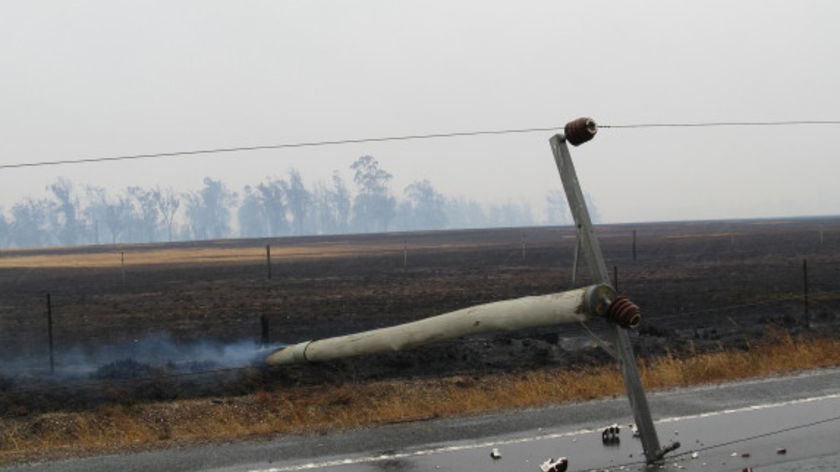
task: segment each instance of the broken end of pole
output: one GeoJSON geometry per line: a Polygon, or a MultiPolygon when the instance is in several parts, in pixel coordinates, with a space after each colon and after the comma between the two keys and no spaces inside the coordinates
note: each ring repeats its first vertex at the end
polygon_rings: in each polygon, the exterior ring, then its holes
{"type": "Polygon", "coordinates": [[[264,359],[265,363],[269,365],[282,365],[299,364],[308,362],[306,355],[306,349],[312,341],[308,341],[283,347],[273,352],[264,359]]]}
{"type": "Polygon", "coordinates": [[[659,450],[654,458],[649,458],[647,463],[655,463],[662,462],[667,454],[676,450],[681,447],[681,443],[678,441],[676,441],[663,448],[659,450]]]}

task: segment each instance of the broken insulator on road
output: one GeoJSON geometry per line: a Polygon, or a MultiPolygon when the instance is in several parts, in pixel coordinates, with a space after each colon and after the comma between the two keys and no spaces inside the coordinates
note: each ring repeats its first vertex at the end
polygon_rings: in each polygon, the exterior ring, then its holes
{"type": "Polygon", "coordinates": [[[620,427],[617,423],[607,427],[602,431],[602,443],[605,445],[616,445],[621,441],[619,436],[620,432],[620,427]]]}
{"type": "Polygon", "coordinates": [[[572,121],[566,124],[564,130],[566,140],[572,145],[577,146],[590,140],[597,134],[597,125],[593,119],[584,117],[572,121]]]}
{"type": "Polygon", "coordinates": [[[542,472],[565,472],[568,467],[568,461],[566,457],[561,457],[556,459],[549,458],[539,466],[542,472]]]}
{"type": "Polygon", "coordinates": [[[625,328],[633,329],[637,327],[641,320],[640,308],[631,301],[626,296],[617,296],[610,304],[605,316],[609,320],[625,328]]]}

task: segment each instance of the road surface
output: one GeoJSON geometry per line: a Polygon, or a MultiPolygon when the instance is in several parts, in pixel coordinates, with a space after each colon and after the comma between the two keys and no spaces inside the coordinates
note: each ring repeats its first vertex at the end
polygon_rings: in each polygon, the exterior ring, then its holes
{"type": "MultiPolygon", "coordinates": [[[[501,414],[400,424],[330,435],[286,436],[271,440],[245,442],[115,456],[107,456],[12,467],[0,471],[87,471],[138,471],[287,472],[309,470],[332,472],[386,471],[540,471],[539,465],[548,458],[568,457],[570,470],[645,470],[641,445],[627,427],[632,417],[625,397],[605,400],[501,414]],[[619,441],[604,445],[601,436],[602,428],[614,423],[620,424],[619,441]],[[497,448],[502,458],[490,458],[490,451],[497,448]]],[[[648,396],[663,446],[678,440],[682,446],[667,457],[661,470],[740,471],[749,466],[756,471],[824,471],[840,469],[840,368],[807,372],[785,378],[770,378],[723,385],[655,392],[648,396]]]]}

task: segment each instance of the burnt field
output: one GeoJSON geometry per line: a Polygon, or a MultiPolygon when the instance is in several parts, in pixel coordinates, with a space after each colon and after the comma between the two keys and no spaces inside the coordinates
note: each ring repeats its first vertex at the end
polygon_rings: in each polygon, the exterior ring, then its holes
{"type": "MultiPolygon", "coordinates": [[[[0,389],[4,394],[0,413],[25,413],[34,409],[81,408],[112,399],[164,399],[244,393],[275,384],[359,381],[370,379],[528,370],[546,367],[592,365],[611,361],[577,325],[468,338],[404,352],[367,356],[308,367],[267,368],[259,363],[270,347],[397,324],[477,304],[571,289],[576,232],[569,226],[364,235],[0,251],[0,389]],[[48,316],[47,294],[52,323],[52,362],[48,316]]],[[[631,337],[639,356],[741,349],[761,341],[771,331],[807,336],[840,336],[840,217],[768,220],[608,225],[595,228],[611,273],[618,275],[617,288],[642,308],[643,322],[631,337]]],[[[604,320],[587,323],[597,335],[606,336],[604,320]]],[[[585,269],[577,275],[577,287],[591,283],[585,269]]]]}

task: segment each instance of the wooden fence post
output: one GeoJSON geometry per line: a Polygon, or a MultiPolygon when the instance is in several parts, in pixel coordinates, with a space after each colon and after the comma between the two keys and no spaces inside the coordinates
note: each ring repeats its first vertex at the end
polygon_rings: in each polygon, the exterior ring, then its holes
{"type": "Polygon", "coordinates": [[[53,374],[55,369],[54,368],[54,349],[53,326],[52,310],[51,301],[51,296],[48,292],[46,295],[47,316],[48,330],[49,361],[50,365],[50,373],[53,374]]]}
{"type": "Polygon", "coordinates": [[[618,270],[617,265],[614,266],[613,287],[616,291],[617,292],[619,292],[619,287],[618,270]]]}
{"type": "Polygon", "coordinates": [[[272,271],[271,260],[270,245],[266,244],[266,252],[267,274],[267,279],[270,280],[272,279],[272,271]]]}
{"type": "Polygon", "coordinates": [[[806,322],[809,314],[808,298],[809,290],[808,274],[807,263],[807,259],[803,259],[802,270],[803,268],[803,284],[804,298],[803,296],[804,304],[804,314],[806,322]]]}
{"type": "Polygon", "coordinates": [[[269,342],[269,332],[270,328],[269,319],[265,313],[260,316],[261,332],[261,343],[262,347],[268,346],[269,342]]]}

